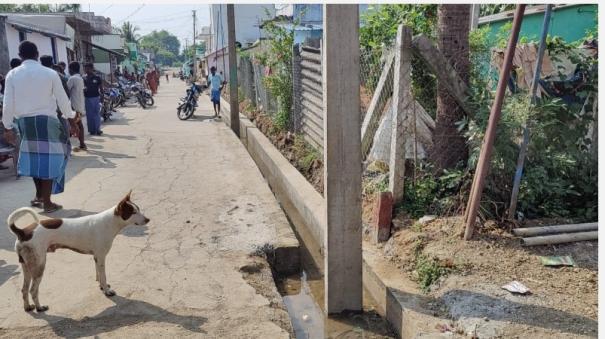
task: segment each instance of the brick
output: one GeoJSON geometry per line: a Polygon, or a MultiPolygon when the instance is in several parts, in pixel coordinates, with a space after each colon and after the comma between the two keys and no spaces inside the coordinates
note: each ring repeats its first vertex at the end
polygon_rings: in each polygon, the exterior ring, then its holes
{"type": "Polygon", "coordinates": [[[382,192],[377,194],[376,202],[374,208],[374,215],[372,228],[373,232],[373,240],[375,243],[388,241],[390,234],[392,220],[393,198],[392,192],[382,192]]]}

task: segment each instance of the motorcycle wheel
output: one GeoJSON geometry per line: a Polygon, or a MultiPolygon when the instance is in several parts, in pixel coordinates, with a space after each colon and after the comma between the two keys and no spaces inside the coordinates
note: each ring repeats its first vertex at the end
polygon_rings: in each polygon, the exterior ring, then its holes
{"type": "Polygon", "coordinates": [[[190,118],[193,114],[194,110],[192,106],[186,103],[184,103],[177,108],[177,117],[181,120],[186,120],[190,118]]]}
{"type": "Polygon", "coordinates": [[[142,108],[145,109],[147,108],[146,101],[142,96],[137,96],[138,101],[142,108]]]}
{"type": "Polygon", "coordinates": [[[153,97],[149,96],[146,96],[146,105],[149,106],[154,106],[154,101],[153,97]]]}

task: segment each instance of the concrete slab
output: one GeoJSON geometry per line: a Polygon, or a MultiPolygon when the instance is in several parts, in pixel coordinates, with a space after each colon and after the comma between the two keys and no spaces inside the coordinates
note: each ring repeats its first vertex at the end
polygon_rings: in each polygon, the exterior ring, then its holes
{"type": "MultiPolygon", "coordinates": [[[[15,237],[4,227],[0,227],[0,300],[4,301],[0,313],[0,337],[68,336],[143,337],[288,338],[291,331],[290,321],[270,276],[263,275],[252,286],[239,270],[260,260],[248,255],[264,248],[297,247],[296,239],[285,231],[290,225],[257,167],[230,129],[221,122],[213,120],[209,98],[203,94],[195,118],[188,121],[177,120],[175,106],[185,89],[184,83],[172,78],[170,84],[162,83],[154,108],[144,110],[134,107],[121,109],[120,118],[105,125],[102,137],[88,137],[89,152],[75,154],[69,164],[66,191],[55,199],[66,208],[52,216],[75,216],[98,212],[116,204],[127,191],[133,188],[133,199],[152,220],[147,227],[130,226],[116,238],[107,261],[108,281],[119,295],[108,299],[101,293],[95,280],[93,258],[64,250],[49,254],[47,267],[40,291],[41,301],[51,307],[46,314],[26,313],[22,311],[20,267],[13,249],[15,237]]],[[[4,220],[16,208],[27,205],[33,194],[33,185],[28,177],[16,181],[7,170],[0,172],[0,219],[4,220]]]]}

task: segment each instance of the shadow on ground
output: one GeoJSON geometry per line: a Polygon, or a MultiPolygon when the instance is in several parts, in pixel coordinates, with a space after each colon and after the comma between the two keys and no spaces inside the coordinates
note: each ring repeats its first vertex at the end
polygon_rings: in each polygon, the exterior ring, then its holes
{"type": "Polygon", "coordinates": [[[208,319],[200,316],[184,316],[176,314],[157,306],[143,301],[131,299],[119,296],[115,296],[110,299],[116,304],[96,315],[92,317],[85,317],[79,320],[45,313],[32,313],[33,317],[47,321],[55,334],[62,337],[72,338],[77,337],[90,337],[105,333],[114,331],[123,327],[144,324],[150,322],[174,324],[179,326],[191,332],[204,334],[205,332],[201,327],[208,319]]]}

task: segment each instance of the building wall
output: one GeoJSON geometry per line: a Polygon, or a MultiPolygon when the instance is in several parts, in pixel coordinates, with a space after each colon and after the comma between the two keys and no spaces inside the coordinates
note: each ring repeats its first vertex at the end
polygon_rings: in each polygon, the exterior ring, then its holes
{"type": "Polygon", "coordinates": [[[63,61],[64,62],[68,64],[70,60],[68,59],[67,52],[67,41],[60,39],[56,39],[57,53],[58,58],[57,62],[63,61]]]}
{"type": "MultiPolygon", "coordinates": [[[[549,35],[562,37],[565,41],[570,42],[576,41],[585,36],[587,30],[594,30],[597,26],[597,4],[588,4],[586,5],[576,5],[555,9],[552,14],[549,29],[549,35]]],[[[538,40],[541,33],[544,12],[524,16],[520,33],[520,37],[532,40],[538,40]]],[[[512,21],[512,18],[486,23],[480,23],[479,28],[489,26],[489,36],[491,41],[495,41],[500,29],[506,24],[512,21]]]]}
{"type": "MultiPolygon", "coordinates": [[[[252,43],[262,37],[265,37],[265,33],[259,28],[260,22],[275,17],[275,6],[271,4],[261,5],[239,4],[234,6],[235,13],[236,39],[245,47],[247,43],[252,43]]],[[[211,6],[211,33],[213,38],[209,47],[208,51],[214,51],[228,45],[227,8],[225,4],[211,6]]]]}
{"type": "Polygon", "coordinates": [[[14,58],[18,58],[18,47],[20,43],[19,38],[19,32],[13,26],[6,24],[5,25],[7,44],[7,48],[9,53],[9,57],[10,59],[14,58]]]}

